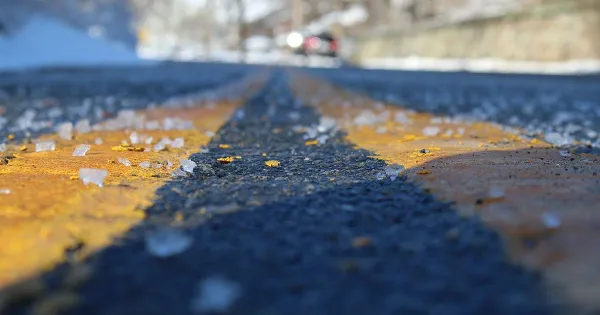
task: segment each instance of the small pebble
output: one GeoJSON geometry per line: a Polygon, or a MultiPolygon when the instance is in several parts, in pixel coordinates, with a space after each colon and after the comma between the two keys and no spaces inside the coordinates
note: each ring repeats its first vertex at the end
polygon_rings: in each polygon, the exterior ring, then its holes
{"type": "Polygon", "coordinates": [[[270,160],[265,162],[265,165],[272,168],[273,167],[279,167],[281,163],[279,161],[275,160],[270,160]]]}

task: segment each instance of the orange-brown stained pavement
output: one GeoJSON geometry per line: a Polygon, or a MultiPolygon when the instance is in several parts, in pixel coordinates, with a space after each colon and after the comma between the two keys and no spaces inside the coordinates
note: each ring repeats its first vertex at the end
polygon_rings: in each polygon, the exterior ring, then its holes
{"type": "Polygon", "coordinates": [[[177,108],[146,110],[137,113],[138,117],[143,116],[147,119],[180,118],[193,122],[194,128],[187,130],[136,130],[140,134],[153,137],[154,141],[151,145],[142,144],[133,146],[143,149],[151,148],[163,137],[177,138],[182,136],[185,145],[181,148],[147,152],[131,150],[121,145],[123,141],[129,141],[130,130],[104,131],[95,131],[78,135],[72,140],[65,140],[56,135],[48,135],[41,138],[56,141],[56,150],[48,152],[35,152],[35,144],[26,144],[24,149],[20,144],[12,144],[7,152],[16,156],[0,168],[0,187],[12,191],[0,199],[0,237],[4,244],[0,248],[0,288],[49,269],[65,259],[65,250],[78,244],[86,244],[77,255],[86,256],[111,243],[134,225],[144,218],[144,208],[151,204],[155,190],[171,178],[171,172],[178,168],[181,160],[196,152],[210,140],[210,132],[215,132],[229,118],[241,101],[234,101],[190,108],[177,108]],[[86,187],[78,176],[79,168],[105,169],[109,172],[102,189],[91,183],[86,187]],[[91,148],[85,156],[72,157],[73,151],[78,144],[90,144],[91,148]],[[142,168],[137,165],[144,161],[163,164],[161,168],[142,168]],[[118,158],[127,158],[133,165],[128,167],[118,162],[118,158]],[[97,138],[102,139],[102,144],[94,144],[97,138]],[[172,163],[171,167],[166,166],[168,160],[172,163]]]}
{"type": "MultiPolygon", "coordinates": [[[[295,94],[317,108],[323,116],[332,117],[347,134],[347,139],[358,147],[374,152],[377,158],[384,160],[389,164],[400,164],[406,168],[405,175],[441,200],[454,202],[456,210],[465,215],[479,215],[483,221],[502,235],[509,255],[517,262],[542,272],[552,296],[585,309],[600,310],[600,273],[596,270],[600,262],[600,253],[596,250],[600,233],[600,195],[597,189],[600,184],[600,157],[593,155],[563,152],[538,139],[523,139],[517,133],[507,131],[494,123],[453,121],[425,113],[419,113],[395,106],[387,105],[309,77],[297,74],[292,83],[295,94]],[[379,124],[358,126],[354,119],[365,114],[378,116],[379,124]],[[408,123],[401,123],[396,120],[397,114],[408,123]]],[[[461,231],[448,231],[450,236],[461,231]]]]}

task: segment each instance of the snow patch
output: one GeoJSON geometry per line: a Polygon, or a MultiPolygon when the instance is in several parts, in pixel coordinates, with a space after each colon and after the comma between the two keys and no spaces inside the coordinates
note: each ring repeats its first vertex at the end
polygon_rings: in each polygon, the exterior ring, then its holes
{"type": "Polygon", "coordinates": [[[147,63],[149,61],[142,61],[135,52],[121,46],[96,38],[92,38],[83,31],[79,31],[55,19],[41,15],[34,15],[19,29],[10,35],[0,35],[0,71],[7,70],[16,70],[28,68],[59,66],[91,66],[147,63]]]}

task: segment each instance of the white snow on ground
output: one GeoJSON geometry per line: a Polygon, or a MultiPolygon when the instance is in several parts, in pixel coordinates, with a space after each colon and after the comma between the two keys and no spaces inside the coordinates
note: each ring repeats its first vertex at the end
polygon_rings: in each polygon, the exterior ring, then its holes
{"type": "Polygon", "coordinates": [[[600,60],[577,60],[558,62],[519,61],[496,59],[454,59],[430,58],[414,56],[415,57],[393,58],[376,58],[365,60],[360,65],[366,68],[377,69],[419,70],[448,71],[492,72],[504,73],[557,74],[577,74],[596,73],[600,72],[600,60]]]}
{"type": "Polygon", "coordinates": [[[29,68],[59,66],[93,66],[102,65],[137,64],[147,62],[141,60],[134,51],[106,41],[100,38],[93,38],[83,31],[79,31],[55,19],[40,15],[33,15],[22,28],[9,35],[0,35],[0,71],[25,69],[29,68]]]}
{"type": "MultiPolygon", "coordinates": [[[[218,50],[212,52],[208,55],[201,49],[196,50],[192,48],[180,51],[175,54],[167,49],[160,49],[149,47],[138,48],[138,53],[140,57],[150,60],[165,60],[188,61],[201,61],[231,63],[236,63],[240,61],[240,52],[229,50],[218,50]]],[[[339,67],[342,60],[333,58],[313,56],[307,59],[297,55],[294,55],[288,52],[274,50],[269,52],[253,51],[248,51],[245,55],[245,63],[251,64],[268,65],[305,66],[312,67],[339,67]]]]}

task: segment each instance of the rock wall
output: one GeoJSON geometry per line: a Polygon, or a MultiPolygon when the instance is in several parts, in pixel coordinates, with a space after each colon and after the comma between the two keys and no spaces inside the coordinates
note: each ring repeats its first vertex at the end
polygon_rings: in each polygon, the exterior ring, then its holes
{"type": "Polygon", "coordinates": [[[526,61],[561,61],[581,59],[600,59],[600,0],[553,0],[519,12],[515,12],[498,17],[484,18],[439,26],[418,26],[402,31],[366,35],[356,39],[356,47],[352,59],[359,63],[365,60],[381,58],[417,56],[435,58],[470,59],[493,58],[526,61]]]}

